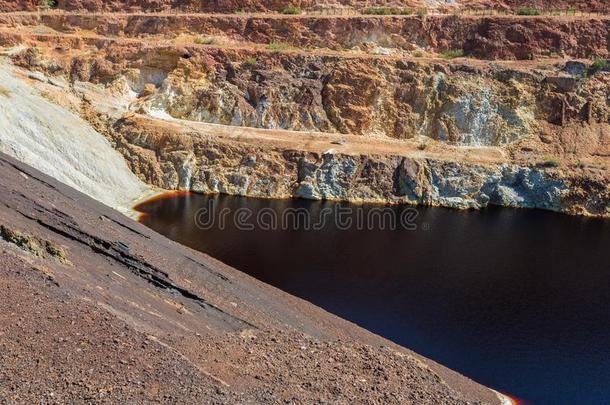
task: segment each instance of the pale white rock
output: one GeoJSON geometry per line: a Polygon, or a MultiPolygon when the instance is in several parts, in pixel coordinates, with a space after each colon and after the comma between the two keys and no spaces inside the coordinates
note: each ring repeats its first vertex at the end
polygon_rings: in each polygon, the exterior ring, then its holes
{"type": "Polygon", "coordinates": [[[5,95],[0,95],[0,150],[74,188],[110,206],[127,212],[135,200],[151,192],[150,188],[143,183],[131,172],[123,158],[109,143],[105,137],[96,131],[85,121],[66,109],[46,100],[35,89],[20,79],[16,69],[4,64],[0,64],[0,82],[5,95]]]}

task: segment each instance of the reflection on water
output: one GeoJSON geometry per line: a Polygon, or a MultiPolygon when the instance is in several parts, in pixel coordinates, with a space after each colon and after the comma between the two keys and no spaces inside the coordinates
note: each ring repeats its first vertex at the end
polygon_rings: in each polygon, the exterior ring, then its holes
{"type": "MultiPolygon", "coordinates": [[[[491,209],[478,212],[431,208],[419,209],[414,229],[343,229],[331,218],[321,230],[273,229],[240,230],[231,215],[241,207],[255,215],[263,209],[281,213],[288,209],[305,209],[315,217],[327,207],[336,213],[336,206],[350,207],[345,204],[293,200],[275,201],[223,196],[178,195],[140,205],[143,223],[177,241],[207,253],[257,278],[309,301],[460,372],[486,385],[515,395],[533,403],[607,403],[610,391],[610,221],[565,216],[548,212],[527,210],[491,209]],[[217,216],[224,207],[229,211],[224,226],[197,227],[195,219],[200,210],[210,208],[210,200],[217,216]]],[[[393,207],[397,219],[404,208],[393,207]]],[[[361,205],[364,215],[374,207],[361,205]]]]}

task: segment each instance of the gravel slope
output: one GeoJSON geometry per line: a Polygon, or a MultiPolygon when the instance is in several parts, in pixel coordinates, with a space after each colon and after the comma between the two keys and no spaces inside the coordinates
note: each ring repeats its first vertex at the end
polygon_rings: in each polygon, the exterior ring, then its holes
{"type": "Polygon", "coordinates": [[[500,403],[495,393],[435,363],[338,318],[310,304],[257,281],[202,254],[176,244],[86,196],[1,153],[0,162],[0,284],[3,292],[0,299],[0,401],[86,402],[146,401],[224,403],[332,402],[337,403],[500,403]]]}

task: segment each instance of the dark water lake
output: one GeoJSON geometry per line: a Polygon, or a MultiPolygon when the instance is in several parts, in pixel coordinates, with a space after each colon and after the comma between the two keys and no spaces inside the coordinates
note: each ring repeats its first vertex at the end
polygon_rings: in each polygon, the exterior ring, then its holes
{"type": "Polygon", "coordinates": [[[137,208],[145,214],[141,222],[174,240],[209,254],[261,280],[308,301],[445,365],[483,384],[534,404],[607,404],[610,400],[610,221],[573,217],[542,211],[492,208],[481,211],[459,211],[437,208],[417,208],[417,218],[410,207],[388,207],[379,215],[380,207],[297,200],[277,201],[225,196],[211,197],[187,194],[149,201],[137,208]],[[305,212],[311,215],[310,227],[301,215],[305,212]],[[410,220],[391,222],[391,216],[410,220]],[[325,224],[314,229],[313,222],[325,224]],[[352,209],[351,213],[337,210],[352,209]]]}

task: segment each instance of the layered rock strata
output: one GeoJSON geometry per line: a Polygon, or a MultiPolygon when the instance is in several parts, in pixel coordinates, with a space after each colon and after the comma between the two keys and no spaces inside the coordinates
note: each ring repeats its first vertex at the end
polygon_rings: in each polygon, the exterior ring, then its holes
{"type": "Polygon", "coordinates": [[[610,19],[605,17],[554,18],[538,17],[508,17],[430,16],[422,17],[414,16],[378,17],[348,16],[342,17],[246,15],[147,15],[143,14],[127,15],[102,14],[98,15],[76,14],[0,14],[0,24],[16,27],[25,26],[47,27],[52,30],[67,33],[82,31],[106,36],[141,37],[159,36],[163,38],[191,35],[210,42],[245,42],[265,44],[279,43],[288,44],[296,48],[329,48],[335,50],[367,50],[379,53],[429,53],[460,50],[467,56],[489,59],[518,59],[523,60],[544,57],[600,58],[610,56],[610,19]]]}
{"type": "Polygon", "coordinates": [[[76,111],[107,136],[142,180],[161,188],[282,198],[288,197],[437,205],[461,208],[479,208],[491,204],[549,209],[574,214],[608,216],[610,136],[610,75],[606,65],[589,60],[496,61],[378,56],[340,52],[213,44],[163,45],[154,38],[112,38],[96,35],[37,33],[26,29],[21,33],[2,32],[2,42],[14,47],[10,52],[12,62],[43,75],[42,81],[60,76],[72,83],[70,91],[84,100],[76,111]],[[139,113],[138,122],[128,117],[139,113]]]}

